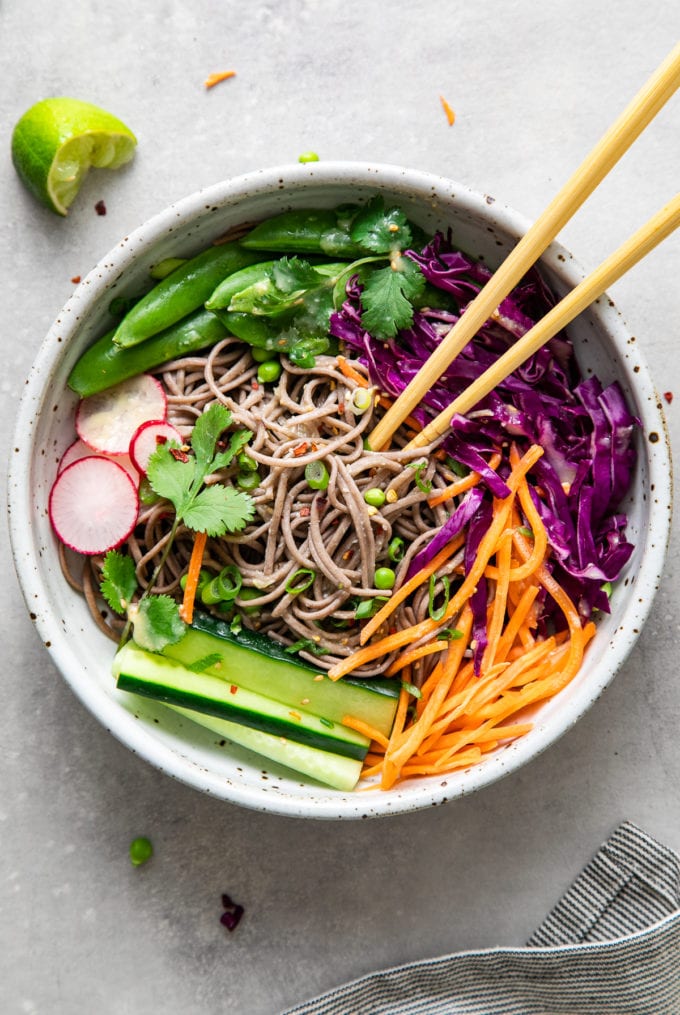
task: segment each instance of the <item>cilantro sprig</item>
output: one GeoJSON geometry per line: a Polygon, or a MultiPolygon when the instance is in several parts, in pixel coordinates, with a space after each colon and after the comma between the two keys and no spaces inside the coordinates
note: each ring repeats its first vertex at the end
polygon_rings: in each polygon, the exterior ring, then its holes
{"type": "Polygon", "coordinates": [[[179,526],[216,536],[241,531],[254,515],[254,503],[248,494],[218,482],[207,483],[208,479],[229,466],[253,435],[247,430],[233,431],[224,440],[223,435],[232,422],[231,412],[220,403],[215,403],[198,417],[192,433],[190,455],[171,442],[160,445],[151,455],[147,469],[147,480],[153,492],[173,505],[175,513],[164,551],[146,588],[135,602],[139,587],[135,564],[131,557],[114,550],[105,555],[102,574],[101,593],[113,611],[128,618],[121,640],[126,639],[133,627],[135,640],[142,648],[160,652],[165,646],[179,641],[187,628],[180,616],[178,604],[170,596],[151,593],[170,552],[179,526]]]}

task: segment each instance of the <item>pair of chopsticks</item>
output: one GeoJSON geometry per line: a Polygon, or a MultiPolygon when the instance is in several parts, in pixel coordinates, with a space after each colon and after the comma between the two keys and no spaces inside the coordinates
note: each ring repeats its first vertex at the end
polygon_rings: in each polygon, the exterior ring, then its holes
{"type": "MultiPolygon", "coordinates": [[[[680,86],[680,46],[679,42],[577,169],[478,294],[371,433],[368,441],[371,448],[380,449],[388,445],[394,433],[433,385],[539,257],[558,233],[680,86]]],[[[466,413],[680,225],[680,193],[579,284],[411,441],[407,447],[424,447],[447,432],[453,415],[466,413]]]]}

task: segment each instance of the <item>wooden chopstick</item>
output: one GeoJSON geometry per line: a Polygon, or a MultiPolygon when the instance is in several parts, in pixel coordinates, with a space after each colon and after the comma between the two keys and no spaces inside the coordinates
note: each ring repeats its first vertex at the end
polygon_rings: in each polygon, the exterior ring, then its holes
{"type": "Polygon", "coordinates": [[[490,367],[474,381],[444,410],[410,441],[408,448],[424,447],[448,431],[453,415],[466,413],[596,299],[658,244],[680,226],[680,193],[665,206],[597,268],[572,290],[490,367]]]}
{"type": "Polygon", "coordinates": [[[388,445],[394,432],[420,402],[427,391],[488,319],[503,300],[545,250],[558,233],[680,86],[680,43],[678,43],[604,135],[539,217],[520,240],[425,363],[371,433],[367,441],[372,448],[380,449],[388,445]]]}

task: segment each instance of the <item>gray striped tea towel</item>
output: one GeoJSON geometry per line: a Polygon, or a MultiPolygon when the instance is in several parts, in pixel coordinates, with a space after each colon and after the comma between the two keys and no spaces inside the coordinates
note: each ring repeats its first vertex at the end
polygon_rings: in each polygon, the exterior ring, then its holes
{"type": "Polygon", "coordinates": [[[462,952],[373,973],[289,1010],[286,1015],[521,1015],[680,1015],[680,857],[627,821],[610,836],[524,947],[462,952]]]}

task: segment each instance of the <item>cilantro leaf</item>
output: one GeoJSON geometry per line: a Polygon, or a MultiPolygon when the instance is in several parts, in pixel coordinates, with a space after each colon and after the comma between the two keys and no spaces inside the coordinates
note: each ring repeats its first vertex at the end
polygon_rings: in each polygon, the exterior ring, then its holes
{"type": "Polygon", "coordinates": [[[183,636],[186,630],[186,625],[180,616],[178,604],[169,595],[147,595],[134,607],[128,611],[134,630],[134,640],[140,647],[153,652],[161,651],[165,646],[178,642],[183,636]]]}
{"type": "Polygon", "coordinates": [[[412,234],[406,215],[401,209],[394,207],[386,209],[382,198],[378,196],[370,201],[355,217],[351,226],[350,233],[352,240],[373,253],[389,253],[395,250],[403,250],[412,243],[412,234]]]}
{"type": "Polygon", "coordinates": [[[183,513],[183,520],[186,525],[196,531],[204,531],[210,536],[219,536],[228,531],[233,532],[239,531],[254,517],[254,505],[252,499],[247,494],[221,484],[213,484],[196,495],[183,513]]]}
{"type": "Polygon", "coordinates": [[[231,412],[221,403],[215,402],[198,417],[191,434],[191,445],[195,458],[197,472],[204,476],[214,457],[218,440],[223,432],[231,423],[232,419],[231,412]]]}
{"type": "Polygon", "coordinates": [[[194,458],[190,458],[186,461],[177,460],[171,453],[171,443],[157,446],[150,457],[147,467],[147,478],[152,488],[159,496],[171,501],[178,516],[182,515],[184,508],[190,497],[190,492],[196,473],[196,463],[194,458]]]}
{"type": "Polygon", "coordinates": [[[101,592],[107,603],[116,613],[124,615],[137,589],[138,584],[134,562],[131,557],[112,550],[106,554],[102,569],[103,579],[100,586],[101,592]]]}
{"type": "Polygon", "coordinates": [[[232,463],[233,459],[245,446],[253,436],[251,431],[243,429],[235,432],[230,435],[229,444],[225,450],[216,453],[211,463],[211,471],[215,472],[227,467],[232,463]]]}
{"type": "Polygon", "coordinates": [[[401,329],[409,327],[413,320],[413,307],[411,302],[423,289],[425,281],[419,266],[408,258],[400,257],[395,265],[373,271],[366,279],[361,295],[362,312],[362,325],[378,339],[392,338],[401,329]]]}

